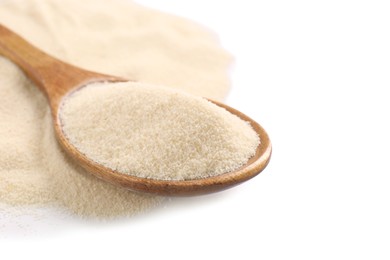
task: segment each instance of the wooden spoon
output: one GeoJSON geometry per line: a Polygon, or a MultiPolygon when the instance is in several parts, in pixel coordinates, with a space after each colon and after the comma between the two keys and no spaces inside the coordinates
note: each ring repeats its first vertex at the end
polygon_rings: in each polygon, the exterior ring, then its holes
{"type": "Polygon", "coordinates": [[[243,120],[248,121],[260,137],[261,143],[257,148],[256,153],[245,165],[235,171],[212,177],[202,179],[179,181],[171,181],[142,178],[124,174],[105,167],[91,160],[75,148],[65,136],[59,118],[59,107],[63,99],[71,92],[86,85],[94,82],[105,81],[116,82],[129,80],[118,77],[98,73],[85,70],[66,63],[50,56],[32,45],[16,34],[0,24],[0,54],[10,59],[20,67],[46,95],[50,105],[54,127],[58,141],[66,152],[80,165],[88,172],[106,181],[132,190],[157,194],[162,195],[195,195],[209,193],[219,191],[234,186],[247,180],[255,176],[263,170],[267,165],[270,159],[271,153],[271,144],[268,135],[260,125],[244,114],[224,104],[210,100],[210,101],[236,115],[243,120]]]}

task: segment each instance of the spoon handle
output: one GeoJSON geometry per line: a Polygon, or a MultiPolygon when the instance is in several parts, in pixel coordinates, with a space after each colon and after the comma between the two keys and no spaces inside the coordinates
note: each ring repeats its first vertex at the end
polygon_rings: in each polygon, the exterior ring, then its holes
{"type": "Polygon", "coordinates": [[[69,67],[56,59],[35,47],[18,35],[0,24],[0,54],[8,58],[18,65],[36,85],[44,91],[48,96],[52,96],[51,90],[53,90],[47,86],[54,84],[58,86],[55,92],[59,94],[61,85],[56,84],[56,78],[66,76],[62,74],[68,71],[69,67]],[[67,67],[65,71],[63,69],[67,67]]]}
{"type": "Polygon", "coordinates": [[[114,77],[84,70],[59,60],[47,54],[34,46],[21,37],[4,26],[0,24],[0,54],[8,58],[19,66],[26,74],[46,95],[50,101],[53,113],[56,113],[61,98],[72,89],[76,87],[89,82],[93,79],[109,79],[114,77]]]}

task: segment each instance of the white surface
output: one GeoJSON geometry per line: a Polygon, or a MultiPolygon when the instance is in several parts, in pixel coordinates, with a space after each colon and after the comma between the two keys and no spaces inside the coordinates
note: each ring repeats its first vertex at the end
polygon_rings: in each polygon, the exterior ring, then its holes
{"type": "Polygon", "coordinates": [[[388,90],[390,86],[390,7],[387,1],[248,1],[227,1],[221,6],[222,1],[208,1],[140,0],[139,2],[194,19],[218,31],[225,47],[238,57],[233,75],[233,89],[227,103],[253,117],[267,129],[273,142],[274,152],[270,165],[260,176],[234,189],[218,194],[197,198],[185,199],[169,204],[164,208],[136,218],[105,224],[87,223],[70,219],[54,220],[50,228],[29,227],[35,230],[33,234],[15,235],[0,243],[2,254],[8,256],[26,255],[33,259],[75,259],[79,256],[90,259],[334,259],[390,259],[390,202],[390,167],[389,163],[390,131],[390,95],[388,90]]]}

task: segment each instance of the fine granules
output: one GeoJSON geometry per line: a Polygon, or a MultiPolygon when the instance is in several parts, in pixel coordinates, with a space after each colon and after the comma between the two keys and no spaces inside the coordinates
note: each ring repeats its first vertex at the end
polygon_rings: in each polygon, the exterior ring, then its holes
{"type": "Polygon", "coordinates": [[[146,178],[162,180],[184,180],[199,179],[218,175],[235,170],[246,163],[254,155],[259,142],[259,138],[248,122],[242,120],[235,115],[203,98],[195,96],[169,88],[134,82],[122,82],[118,83],[100,82],[85,86],[69,95],[62,103],[59,113],[63,132],[68,139],[77,149],[91,160],[120,173],[146,178]]]}

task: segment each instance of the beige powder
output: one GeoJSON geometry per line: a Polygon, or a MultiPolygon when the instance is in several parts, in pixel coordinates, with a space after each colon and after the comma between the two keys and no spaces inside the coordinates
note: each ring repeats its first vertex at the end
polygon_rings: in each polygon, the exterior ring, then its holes
{"type": "MultiPolygon", "coordinates": [[[[194,94],[220,100],[225,96],[228,88],[227,69],[231,58],[220,48],[215,36],[203,28],[187,20],[148,9],[135,4],[114,1],[92,0],[79,1],[75,0],[0,0],[0,22],[47,52],[66,61],[85,68],[154,84],[167,85],[194,94]]],[[[18,206],[29,205],[50,205],[59,206],[81,215],[103,217],[107,216],[130,215],[149,208],[161,202],[162,198],[139,194],[110,185],[86,173],[68,159],[60,149],[54,137],[49,109],[45,98],[33,84],[26,78],[19,68],[5,58],[0,58],[0,203],[18,206]]]]}
{"type": "Polygon", "coordinates": [[[244,121],[222,108],[202,98],[165,87],[161,87],[134,82],[122,82],[120,83],[94,83],[77,90],[65,99],[61,106],[60,117],[64,134],[79,151],[94,161],[118,172],[139,177],[163,180],[185,180],[205,178],[218,175],[235,170],[244,164],[254,155],[259,142],[259,138],[248,122],[244,121]]]}

